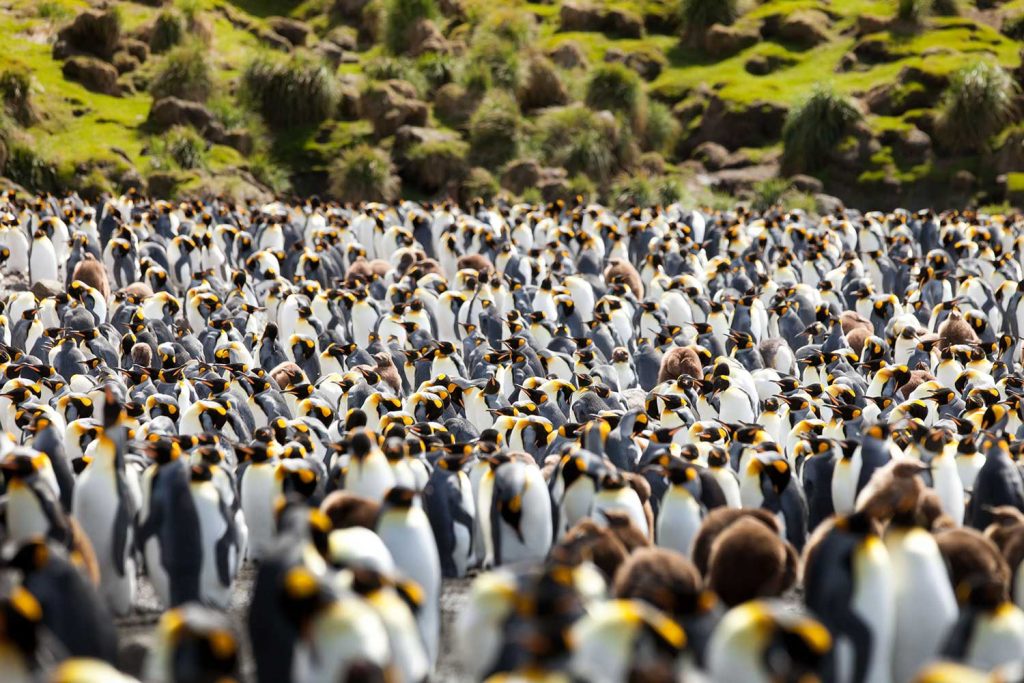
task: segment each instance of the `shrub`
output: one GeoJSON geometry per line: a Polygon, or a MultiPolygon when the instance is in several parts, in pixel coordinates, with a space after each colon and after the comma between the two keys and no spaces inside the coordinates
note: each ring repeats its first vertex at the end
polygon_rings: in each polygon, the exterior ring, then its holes
{"type": "Polygon", "coordinates": [[[679,12],[679,22],[687,36],[694,38],[701,36],[712,25],[716,23],[728,25],[733,23],[739,15],[738,0],[681,0],[679,12]]]}
{"type": "Polygon", "coordinates": [[[927,17],[931,8],[932,0],[898,0],[897,9],[897,18],[902,21],[915,24],[920,23],[927,17]]]}
{"type": "Polygon", "coordinates": [[[670,108],[662,102],[653,101],[648,104],[647,116],[642,138],[642,148],[647,151],[666,151],[672,149],[681,131],[681,125],[673,115],[670,108]]]}
{"type": "Polygon", "coordinates": [[[488,170],[480,167],[475,167],[470,170],[460,186],[459,199],[464,204],[468,204],[478,199],[489,203],[500,191],[500,184],[488,170]]]}
{"type": "Polygon", "coordinates": [[[206,148],[206,141],[194,130],[187,126],[175,126],[162,135],[152,138],[150,149],[151,165],[154,169],[163,170],[170,170],[176,167],[185,170],[201,168],[205,166],[206,148]]]}
{"type": "Polygon", "coordinates": [[[155,53],[164,52],[182,43],[187,33],[186,21],[183,15],[175,9],[171,8],[164,11],[158,15],[154,23],[149,42],[150,48],[155,53]]]}
{"type": "Polygon", "coordinates": [[[394,54],[399,54],[405,51],[410,28],[418,21],[422,19],[430,19],[438,15],[438,10],[433,0],[388,0],[385,6],[384,35],[384,41],[388,50],[394,54]]]}
{"type": "Polygon", "coordinates": [[[330,194],[340,200],[346,202],[380,201],[387,202],[393,201],[399,196],[400,180],[395,174],[391,160],[384,151],[362,144],[346,151],[331,167],[329,173],[330,194]]]}
{"type": "Polygon", "coordinates": [[[773,178],[756,183],[753,188],[753,196],[751,205],[754,210],[758,212],[764,212],[771,208],[781,205],[784,196],[790,188],[790,181],[784,178],[773,178]]]}
{"type": "Polygon", "coordinates": [[[972,65],[966,66],[954,73],[941,101],[937,124],[941,139],[952,149],[960,151],[979,151],[987,148],[990,138],[1004,128],[1015,116],[1015,100],[1019,87],[1006,71],[995,64],[981,61],[972,65]]]}
{"type": "Polygon", "coordinates": [[[642,130],[646,114],[646,98],[640,78],[634,71],[619,63],[606,63],[594,68],[587,84],[585,101],[587,105],[596,110],[608,110],[623,114],[631,121],[635,130],[642,130]]]}
{"type": "Polygon", "coordinates": [[[861,118],[861,112],[849,98],[827,87],[818,86],[806,100],[791,110],[783,127],[783,167],[794,170],[811,171],[821,166],[825,157],[841,139],[849,127],[861,118]]]}
{"type": "Polygon", "coordinates": [[[518,48],[523,48],[529,45],[534,36],[535,30],[533,15],[518,8],[507,7],[490,11],[485,17],[480,30],[491,33],[501,40],[509,43],[518,48]]]}
{"type": "Polygon", "coordinates": [[[457,64],[456,60],[451,54],[445,53],[429,52],[420,56],[416,61],[416,69],[431,90],[435,90],[454,80],[457,64]]]}
{"type": "Polygon", "coordinates": [[[575,105],[546,113],[538,122],[538,143],[542,156],[548,165],[565,167],[571,174],[584,174],[595,181],[602,182],[611,175],[618,165],[619,132],[615,123],[610,117],[602,116],[581,105],[575,105]]]}
{"type": "Polygon", "coordinates": [[[285,61],[260,57],[250,63],[243,76],[243,85],[246,95],[270,126],[278,128],[297,126],[315,125],[330,117],[336,111],[338,96],[332,73],[320,62],[297,55],[285,61]]]}
{"type": "Polygon", "coordinates": [[[667,205],[679,201],[684,198],[686,194],[681,182],[678,178],[672,176],[650,175],[645,173],[620,175],[612,185],[609,194],[609,199],[618,211],[623,212],[637,206],[667,205]]]}
{"type": "Polygon", "coordinates": [[[503,40],[493,33],[482,33],[477,36],[465,61],[465,70],[461,80],[468,90],[480,92],[492,88],[500,88],[516,91],[521,83],[519,52],[514,44],[503,40]]]}
{"type": "Polygon", "coordinates": [[[164,59],[150,86],[151,94],[157,99],[169,96],[200,102],[206,101],[213,89],[212,70],[203,48],[195,44],[174,48],[164,59]]]}
{"type": "Polygon", "coordinates": [[[3,100],[4,109],[16,122],[23,126],[30,126],[38,120],[38,114],[31,100],[32,77],[28,70],[21,68],[11,68],[0,72],[0,96],[3,100]]]}
{"type": "Polygon", "coordinates": [[[470,157],[474,164],[490,168],[495,168],[516,157],[518,152],[521,124],[517,104],[510,94],[496,89],[486,96],[471,118],[469,125],[470,157]]]}

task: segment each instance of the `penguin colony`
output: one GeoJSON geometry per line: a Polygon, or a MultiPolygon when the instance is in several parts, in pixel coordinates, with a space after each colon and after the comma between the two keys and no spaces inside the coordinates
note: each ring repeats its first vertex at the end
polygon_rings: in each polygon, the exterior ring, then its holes
{"type": "Polygon", "coordinates": [[[0,321],[0,468],[3,472],[0,681],[124,682],[114,618],[136,610],[140,576],[151,584],[164,610],[139,675],[145,680],[184,683],[238,680],[241,635],[225,614],[240,565],[256,566],[246,626],[259,682],[422,681],[432,677],[439,653],[441,581],[476,575],[452,638],[468,677],[489,681],[943,682],[1022,680],[1024,653],[1024,485],[1020,465],[1024,428],[1024,218],[959,213],[849,213],[818,219],[795,213],[702,213],[679,206],[635,209],[620,215],[597,205],[382,205],[165,203],[129,194],[94,206],[75,197],[1,198],[0,253],[8,278],[27,277],[29,290],[3,291],[0,321]]]}

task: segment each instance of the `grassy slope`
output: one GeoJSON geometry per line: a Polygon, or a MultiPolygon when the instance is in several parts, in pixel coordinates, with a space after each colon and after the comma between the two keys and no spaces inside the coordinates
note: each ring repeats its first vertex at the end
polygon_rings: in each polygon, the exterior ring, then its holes
{"type": "MultiPolygon", "coordinates": [[[[805,51],[774,42],[761,42],[728,59],[713,61],[701,53],[682,47],[675,36],[651,34],[640,40],[615,39],[600,33],[562,33],[558,31],[558,5],[498,0],[535,16],[538,22],[537,46],[548,50],[569,39],[581,45],[592,63],[600,62],[608,49],[660,51],[668,61],[665,70],[648,88],[654,95],[669,102],[682,99],[702,83],[739,107],[761,99],[790,105],[806,94],[817,82],[830,81],[840,90],[859,96],[879,84],[890,83],[905,66],[918,66],[931,71],[949,72],[983,54],[1007,66],[1017,65],[1019,45],[1005,37],[985,21],[997,24],[998,19],[969,9],[962,17],[930,19],[928,30],[912,34],[888,33],[892,49],[903,55],[900,60],[846,73],[836,73],[835,65],[858,42],[851,31],[859,14],[892,16],[896,0],[747,0],[747,10],[736,26],[751,26],[768,16],[818,8],[839,16],[831,28],[832,41],[805,51]],[[795,63],[767,76],[752,76],[744,70],[744,63],[755,54],[784,56],[795,63]],[[921,53],[938,48],[943,51],[923,57],[921,53]]],[[[66,169],[97,160],[124,164],[123,156],[144,173],[153,166],[146,155],[147,135],[141,128],[152,101],[146,92],[116,98],[92,93],[62,77],[61,64],[50,57],[49,35],[90,3],[83,0],[9,0],[9,9],[0,14],[0,35],[6,48],[0,58],[0,68],[11,63],[24,65],[34,73],[37,84],[35,100],[47,117],[30,131],[39,154],[66,169]]],[[[258,40],[226,19],[226,8],[258,23],[271,15],[313,16],[331,3],[323,0],[188,0],[206,12],[214,27],[213,56],[219,90],[229,93],[240,70],[258,49],[258,40]]],[[[294,172],[335,154],[340,147],[369,136],[366,122],[329,123],[324,130],[299,129],[278,137],[271,151],[294,172]]],[[[130,2],[118,2],[127,31],[152,20],[160,10],[130,2]]],[[[233,150],[217,149],[207,159],[211,171],[227,171],[245,163],[233,150]]],[[[894,169],[884,149],[878,156],[876,174],[901,173],[904,180],[913,180],[913,170],[894,169]]],[[[871,117],[868,122],[877,130],[908,127],[905,117],[871,117]]],[[[598,3],[640,12],[657,4],[656,0],[617,1],[598,3]]],[[[481,16],[494,6],[494,0],[466,0],[469,15],[481,16]]],[[[1001,6],[1002,14],[1024,13],[1024,0],[1013,0],[1001,6]]],[[[359,55],[363,63],[379,54],[377,47],[359,55]]],[[[340,72],[359,72],[359,65],[344,65],[340,72]]],[[[326,28],[326,18],[319,15],[312,25],[326,28]]],[[[159,57],[154,56],[142,69],[152,70],[159,57]]],[[[579,95],[579,77],[571,87],[579,95]]]]}

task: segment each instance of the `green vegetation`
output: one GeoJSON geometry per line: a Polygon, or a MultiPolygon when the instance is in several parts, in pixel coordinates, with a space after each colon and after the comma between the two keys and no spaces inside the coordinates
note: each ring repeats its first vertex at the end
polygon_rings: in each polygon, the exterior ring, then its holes
{"type": "Polygon", "coordinates": [[[940,133],[945,143],[957,151],[979,151],[987,148],[990,139],[1012,120],[1016,112],[1015,100],[1020,88],[1002,68],[987,61],[983,61],[960,69],[954,73],[942,100],[938,124],[940,133]]]}
{"type": "Polygon", "coordinates": [[[399,195],[400,183],[390,158],[382,150],[366,145],[360,145],[346,151],[331,167],[329,175],[329,188],[331,195],[342,201],[349,202],[380,201],[394,201],[399,195]]]}
{"type": "Polygon", "coordinates": [[[193,101],[202,102],[208,98],[214,88],[212,70],[203,47],[194,42],[171,50],[160,65],[150,87],[154,99],[171,96],[193,101]]]}
{"type": "Polygon", "coordinates": [[[852,203],[945,200],[950,180],[961,170],[975,175],[976,203],[997,205],[1009,198],[1005,176],[1018,168],[1011,105],[1022,77],[1019,39],[1024,38],[1024,0],[1011,0],[979,13],[973,0],[645,0],[581,3],[585,16],[563,27],[562,3],[468,0],[177,0],[166,3],[69,0],[10,0],[0,21],[5,50],[0,59],[1,138],[8,153],[3,175],[33,189],[115,191],[149,181],[154,193],[211,191],[329,193],[352,200],[383,195],[360,187],[359,175],[383,177],[386,195],[403,191],[419,198],[491,196],[514,182],[503,172],[511,161],[536,160],[546,181],[522,194],[543,199],[581,195],[604,201],[687,196],[711,206],[724,199],[697,183],[729,172],[721,187],[753,202],[813,207],[813,200],[789,187],[759,186],[755,180],[773,172],[815,174],[829,193],[852,203]],[[193,100],[189,115],[147,125],[154,100],[167,94],[193,100]],[[68,56],[86,53],[118,71],[91,74],[102,81],[64,78],[68,56]],[[809,20],[815,35],[796,39],[791,19],[809,20]],[[719,145],[714,155],[696,149],[708,141],[719,145]],[[992,153],[995,164],[980,164],[978,153],[992,153]],[[87,9],[95,18],[75,21],[87,9]],[[338,184],[350,169],[353,181],[338,184]]]}
{"type": "Polygon", "coordinates": [[[842,139],[852,124],[861,118],[861,113],[850,99],[829,87],[819,86],[808,98],[793,108],[787,118],[782,132],[783,144],[783,166],[794,171],[814,171],[826,164],[825,157],[842,139]]]}
{"type": "Polygon", "coordinates": [[[246,69],[243,76],[243,83],[247,95],[270,126],[278,128],[313,125],[322,122],[333,114],[337,106],[337,95],[335,82],[331,74],[324,65],[306,57],[296,56],[283,60],[266,56],[257,57],[246,69]]]}

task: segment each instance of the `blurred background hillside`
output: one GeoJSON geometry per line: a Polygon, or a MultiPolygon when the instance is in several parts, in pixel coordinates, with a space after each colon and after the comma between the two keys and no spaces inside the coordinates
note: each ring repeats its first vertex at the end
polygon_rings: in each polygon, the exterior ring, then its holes
{"type": "Polygon", "coordinates": [[[0,172],[13,183],[36,192],[74,189],[91,196],[131,188],[167,198],[220,192],[242,197],[313,193],[346,201],[510,196],[547,201],[579,195],[624,206],[688,198],[711,207],[743,199],[826,211],[837,201],[862,207],[985,206],[1006,210],[1024,204],[1023,0],[621,0],[542,3],[505,0],[207,0],[88,2],[84,0],[4,0],[0,14],[0,92],[5,104],[0,129],[0,172]]]}

